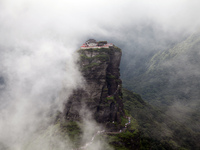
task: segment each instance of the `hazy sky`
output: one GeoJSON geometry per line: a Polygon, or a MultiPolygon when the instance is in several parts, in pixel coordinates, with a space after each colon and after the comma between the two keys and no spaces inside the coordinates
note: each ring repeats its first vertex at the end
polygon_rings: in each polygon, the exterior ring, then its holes
{"type": "Polygon", "coordinates": [[[199,12],[200,1],[196,0],[169,0],[165,1],[157,0],[75,0],[61,0],[57,1],[53,0],[0,0],[0,75],[1,79],[0,84],[0,92],[1,96],[0,101],[0,136],[0,141],[8,146],[8,141],[12,143],[12,148],[17,150],[21,148],[23,139],[29,136],[37,130],[41,122],[48,123],[49,119],[45,119],[53,104],[55,110],[62,110],[62,104],[67,98],[73,89],[81,86],[82,82],[81,75],[76,64],[77,57],[73,54],[87,38],[98,38],[96,40],[121,41],[120,45],[129,45],[135,40],[140,41],[141,44],[151,38],[146,32],[142,32],[145,26],[150,26],[154,36],[162,37],[165,39],[164,33],[171,33],[168,35],[173,36],[173,33],[191,33],[199,28],[200,19],[199,18],[199,12]],[[66,94],[64,99],[57,98],[63,86],[66,90],[66,94]],[[37,116],[41,111],[43,115],[37,116]],[[23,131],[27,129],[26,135],[23,131]],[[23,134],[23,137],[18,136],[23,134]]]}
{"type": "Polygon", "coordinates": [[[6,38],[10,39],[12,34],[12,40],[23,38],[42,37],[61,38],[67,43],[70,39],[70,44],[80,44],[78,43],[72,43],[80,39],[84,40],[85,37],[93,37],[94,35],[107,36],[119,38],[125,36],[127,27],[129,29],[136,25],[140,26],[141,23],[150,24],[154,23],[155,25],[160,26],[162,30],[189,31],[196,29],[199,25],[199,20],[198,16],[199,12],[199,0],[170,0],[166,1],[152,0],[127,0],[123,1],[121,0],[97,1],[87,0],[83,1],[79,0],[69,1],[62,0],[58,1],[48,0],[17,0],[14,2],[10,0],[1,0],[0,5],[1,36],[1,43],[7,41],[6,38]]]}

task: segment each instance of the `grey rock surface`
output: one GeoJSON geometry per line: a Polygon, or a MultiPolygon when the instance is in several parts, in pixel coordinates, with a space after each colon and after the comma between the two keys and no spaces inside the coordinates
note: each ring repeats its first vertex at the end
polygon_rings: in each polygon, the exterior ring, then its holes
{"type": "Polygon", "coordinates": [[[113,130],[117,130],[121,121],[121,117],[124,116],[124,112],[122,98],[122,82],[120,78],[119,66],[122,54],[121,50],[117,46],[112,46],[108,48],[92,49],[84,49],[77,50],[80,56],[80,60],[79,62],[82,73],[86,82],[85,89],[79,89],[73,92],[73,93],[65,105],[64,114],[63,114],[66,121],[80,121],[84,115],[83,111],[79,111],[84,108],[88,109],[92,113],[92,117],[99,123],[103,124],[108,128],[113,130]]]}

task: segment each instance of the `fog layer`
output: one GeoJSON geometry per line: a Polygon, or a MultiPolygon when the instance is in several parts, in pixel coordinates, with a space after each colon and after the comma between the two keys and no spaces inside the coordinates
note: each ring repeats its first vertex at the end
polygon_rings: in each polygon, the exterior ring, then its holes
{"type": "MultiPolygon", "coordinates": [[[[79,0],[69,1],[62,0],[58,1],[48,0],[0,0],[0,95],[0,141],[4,146],[15,150],[22,149],[26,142],[36,134],[39,129],[49,124],[52,120],[51,114],[54,114],[57,110],[62,111],[63,102],[68,100],[67,99],[74,89],[78,88],[83,86],[83,80],[76,64],[78,58],[74,53],[79,46],[88,38],[100,38],[96,40],[109,40],[112,42],[117,42],[125,52],[135,41],[143,45],[143,40],[146,48],[149,42],[145,42],[151,39],[151,34],[139,32],[143,30],[143,25],[152,27],[155,37],[165,37],[162,33],[169,33],[170,37],[177,38],[172,35],[186,34],[193,32],[198,28],[199,23],[198,14],[199,1],[195,0],[191,1],[183,0],[170,0],[165,2],[153,0],[152,1],[144,0],[133,0],[121,1],[122,0],[97,1],[87,0],[83,1],[79,0]],[[65,89],[64,95],[60,96],[60,92],[65,89]]],[[[43,149],[48,149],[45,145],[43,149]]]]}

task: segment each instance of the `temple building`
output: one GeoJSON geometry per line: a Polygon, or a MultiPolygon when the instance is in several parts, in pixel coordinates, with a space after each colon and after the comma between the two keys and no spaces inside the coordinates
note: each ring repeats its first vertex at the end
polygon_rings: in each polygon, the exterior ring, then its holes
{"type": "Polygon", "coordinates": [[[109,47],[114,45],[111,43],[107,43],[107,41],[100,41],[98,42],[94,39],[90,39],[86,41],[81,47],[81,49],[97,48],[109,48],[109,47]]]}

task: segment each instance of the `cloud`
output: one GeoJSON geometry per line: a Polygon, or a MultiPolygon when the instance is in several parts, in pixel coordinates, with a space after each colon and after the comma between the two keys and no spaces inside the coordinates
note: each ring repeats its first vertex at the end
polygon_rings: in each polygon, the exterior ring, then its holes
{"type": "Polygon", "coordinates": [[[145,26],[153,26],[153,33],[157,32],[154,36],[165,37],[160,33],[166,33],[169,31],[178,33],[183,31],[192,32],[199,26],[198,11],[198,1],[174,0],[164,2],[159,1],[135,0],[136,1],[128,0],[124,1],[120,0],[98,1],[86,0],[84,1],[80,0],[68,1],[62,0],[58,1],[50,0],[17,0],[14,2],[11,0],[0,0],[0,92],[1,96],[0,101],[1,102],[0,109],[0,141],[14,149],[20,149],[24,143],[23,142],[38,130],[42,126],[48,124],[51,120],[48,115],[58,110],[62,110],[62,105],[72,91],[82,85],[82,78],[76,63],[78,58],[74,53],[87,38],[95,38],[104,39],[117,42],[125,49],[133,45],[134,41],[142,45],[146,41],[145,46],[152,42],[150,34],[146,35],[145,26]],[[63,89],[65,89],[64,95],[58,97],[63,89]],[[159,30],[156,29],[159,25],[159,30]]]}

